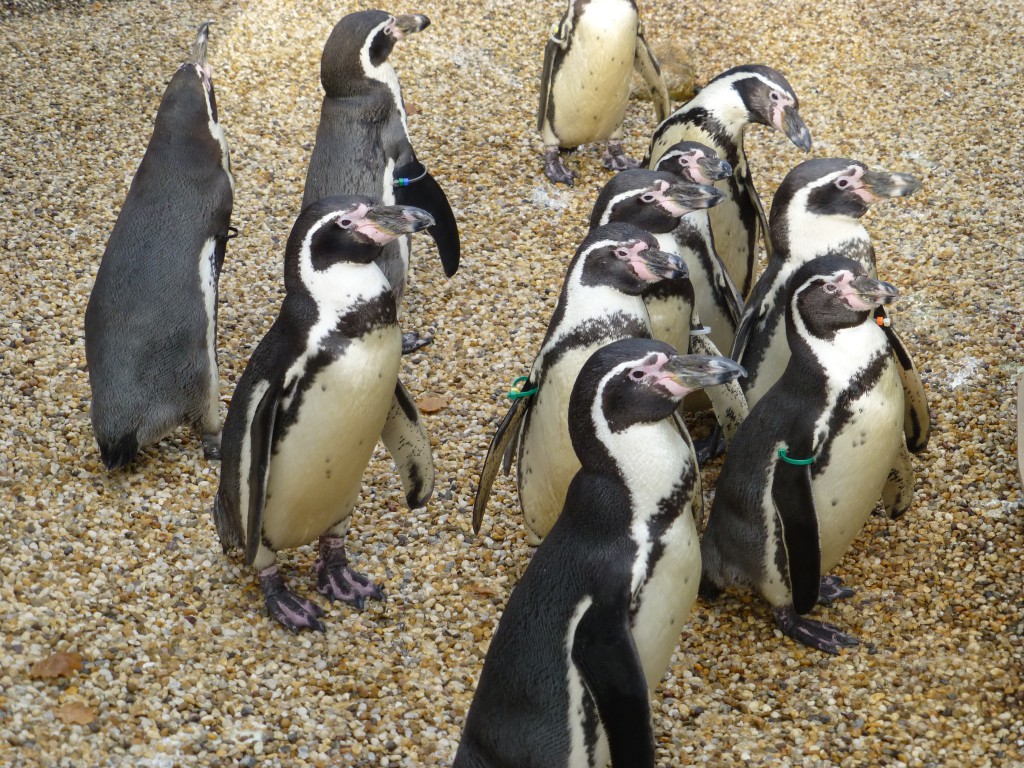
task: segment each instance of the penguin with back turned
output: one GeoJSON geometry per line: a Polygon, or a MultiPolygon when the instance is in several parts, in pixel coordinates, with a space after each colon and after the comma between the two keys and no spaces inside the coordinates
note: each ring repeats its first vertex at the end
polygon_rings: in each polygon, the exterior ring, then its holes
{"type": "Polygon", "coordinates": [[[322,628],[320,607],[289,590],[275,563],[276,550],[303,545],[319,536],[318,592],[361,607],[366,597],[383,597],[379,588],[348,566],[344,543],[363,474],[379,437],[397,461],[410,509],[424,505],[432,493],[434,474],[429,440],[410,396],[398,378],[401,344],[394,293],[376,261],[387,242],[430,226],[434,221],[425,211],[407,206],[388,206],[361,195],[322,198],[301,211],[288,238],[285,257],[285,296],[278,317],[252,355],[234,393],[225,424],[221,479],[212,514],[224,549],[241,548],[257,573],[269,614],[289,629],[322,628]]]}
{"type": "MultiPolygon", "coordinates": [[[[460,241],[457,223],[445,193],[414,153],[408,130],[407,118],[398,77],[388,58],[396,42],[427,27],[431,22],[425,15],[391,15],[381,10],[367,10],[348,14],[335,25],[323,49],[321,60],[321,82],[325,93],[315,143],[306,177],[302,204],[303,208],[323,197],[346,194],[366,195],[388,204],[412,205],[428,211],[436,222],[427,229],[435,241],[446,277],[450,277],[459,269],[460,241]]],[[[409,239],[403,236],[385,246],[378,263],[391,284],[399,309],[407,285],[410,252],[409,239]]],[[[403,348],[407,353],[429,342],[412,331],[403,338],[403,348]]]]}
{"type": "Polygon", "coordinates": [[[783,375],[757,404],[737,432],[726,455],[702,543],[702,594],[709,597],[728,586],[752,587],[772,605],[775,621],[783,633],[805,644],[834,654],[858,641],[833,625],[804,617],[816,605],[854,594],[838,578],[826,575],[850,547],[880,498],[900,455],[904,451],[902,387],[886,334],[873,320],[874,310],[897,299],[894,286],[871,278],[860,263],[840,256],[821,256],[802,266],[792,278],[786,312],[787,337],[793,353],[783,375]]]}
{"type": "Polygon", "coordinates": [[[109,470],[127,466],[142,448],[156,442],[184,423],[200,434],[207,458],[219,456],[219,381],[216,350],[217,285],[229,237],[234,187],[225,135],[219,123],[210,67],[206,60],[209,22],[198,29],[191,60],[181,65],[168,84],[157,113],[153,133],[106,246],[85,314],[85,348],[92,394],[91,421],[102,459],[109,470]]]}
{"type": "Polygon", "coordinates": [[[650,339],[624,339],[600,348],[585,362],[571,393],[568,423],[581,468],[572,480],[561,515],[512,592],[490,644],[454,762],[455,768],[516,768],[529,765],[564,766],[653,766],[656,752],[648,698],[665,673],[696,596],[700,570],[699,542],[691,508],[700,497],[699,471],[676,409],[685,394],[699,387],[718,384],[739,374],[740,368],[729,359],[677,355],[669,345],[650,339]]]}
{"type": "MultiPolygon", "coordinates": [[[[753,284],[759,237],[767,233],[767,223],[761,202],[754,186],[743,145],[744,132],[751,123],[766,125],[784,133],[796,146],[805,151],[811,148],[811,136],[800,115],[797,96],[784,76],[772,68],[761,65],[747,65],[728,70],[709,81],[692,100],[678,109],[657,127],[652,137],[645,164],[653,168],[667,149],[682,140],[698,141],[714,149],[718,155],[732,166],[733,176],[716,184],[726,195],[726,200],[709,214],[717,252],[744,299],[749,294],[753,284]]],[[[765,247],[770,258],[772,248],[766,240],[765,247]]]]}
{"type": "Polygon", "coordinates": [[[494,480],[501,466],[507,475],[516,456],[519,499],[531,544],[538,544],[547,534],[561,510],[568,485],[580,467],[571,445],[567,418],[569,397],[580,370],[592,353],[609,342],[624,338],[652,336],[642,293],[657,282],[685,277],[685,265],[675,256],[659,251],[654,237],[631,224],[610,224],[593,228],[583,240],[568,267],[559,297],[539,353],[535,358],[526,384],[513,394],[513,403],[495,431],[482,467],[473,512],[473,529],[478,532],[494,480]]]}
{"type": "Polygon", "coordinates": [[[638,162],[627,157],[622,147],[621,128],[629,99],[632,73],[636,68],[652,92],[658,122],[667,118],[671,107],[667,88],[656,57],[645,39],[634,0],[567,0],[565,12],[553,28],[545,49],[537,124],[544,146],[545,174],[552,182],[572,185],[576,174],[564,165],[559,153],[596,141],[607,142],[602,164],[613,171],[637,166],[638,162]]]}

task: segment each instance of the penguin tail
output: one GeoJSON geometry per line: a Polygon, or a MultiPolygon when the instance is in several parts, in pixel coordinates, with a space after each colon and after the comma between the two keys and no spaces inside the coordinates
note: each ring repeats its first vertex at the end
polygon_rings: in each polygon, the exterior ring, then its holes
{"type": "Polygon", "coordinates": [[[123,468],[130,464],[138,452],[139,446],[137,438],[134,433],[124,435],[115,441],[98,441],[102,461],[108,470],[115,470],[123,468]]]}

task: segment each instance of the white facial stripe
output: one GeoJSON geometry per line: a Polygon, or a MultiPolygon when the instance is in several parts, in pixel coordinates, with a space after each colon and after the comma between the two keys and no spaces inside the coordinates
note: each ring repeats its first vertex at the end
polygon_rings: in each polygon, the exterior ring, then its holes
{"type": "Polygon", "coordinates": [[[206,341],[210,376],[208,400],[213,410],[211,423],[216,423],[217,419],[216,407],[219,400],[219,379],[217,369],[216,344],[216,323],[217,277],[215,262],[217,242],[212,236],[206,242],[199,255],[199,269],[200,285],[203,296],[206,315],[206,341]]]}
{"type": "Polygon", "coordinates": [[[791,251],[787,264],[794,272],[801,264],[838,248],[841,244],[859,240],[863,241],[870,240],[867,231],[856,217],[834,213],[826,214],[813,213],[809,209],[809,199],[813,190],[832,184],[839,178],[850,172],[848,168],[816,180],[797,191],[790,203],[787,211],[788,229],[790,233],[797,233],[795,237],[791,236],[789,244],[791,251]]]}
{"type": "Polygon", "coordinates": [[[401,93],[400,84],[395,71],[391,64],[386,60],[379,66],[375,66],[370,62],[369,50],[373,40],[379,32],[385,30],[389,24],[393,25],[395,21],[393,16],[386,21],[374,28],[368,36],[360,52],[360,59],[363,69],[367,76],[386,85],[392,93],[393,98],[396,108],[400,114],[403,130],[408,138],[407,118],[401,93]]]}
{"type": "Polygon", "coordinates": [[[611,219],[611,214],[614,209],[619,203],[632,198],[637,197],[648,190],[642,190],[630,189],[617,195],[613,196],[606,206],[599,223],[601,225],[607,224],[611,219]]]}
{"type": "MultiPolygon", "coordinates": [[[[230,162],[229,151],[224,130],[214,118],[213,113],[213,108],[210,96],[210,78],[209,65],[205,67],[204,96],[208,119],[208,126],[210,133],[219,144],[221,148],[221,164],[227,174],[233,195],[235,191],[235,185],[233,177],[230,171],[230,162]]],[[[198,65],[194,65],[201,78],[204,77],[204,69],[198,65]]]]}

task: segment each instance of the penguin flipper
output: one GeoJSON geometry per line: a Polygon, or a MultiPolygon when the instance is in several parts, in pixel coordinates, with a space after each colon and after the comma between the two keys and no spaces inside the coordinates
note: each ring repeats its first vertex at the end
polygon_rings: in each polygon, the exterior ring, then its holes
{"type": "MultiPolygon", "coordinates": [[[[514,449],[515,439],[519,434],[522,422],[529,409],[525,404],[529,397],[516,398],[500,423],[491,441],[482,467],[473,509],[473,516],[472,520],[474,533],[479,533],[484,513],[494,480],[503,464],[503,458],[508,451],[514,449]]],[[[508,473],[507,465],[504,474],[508,473]]],[[[507,462],[510,466],[511,458],[507,462]]]]}
{"type": "MultiPolygon", "coordinates": [[[[695,486],[691,510],[698,532],[703,530],[705,518],[705,510],[701,475],[699,470],[694,472],[695,486]]],[[[698,454],[689,432],[686,427],[681,413],[679,409],[671,415],[678,430],[688,446],[691,455],[696,458],[698,454]]]]}
{"type": "MultiPolygon", "coordinates": [[[[733,380],[725,384],[709,387],[704,390],[710,400],[727,445],[731,442],[732,438],[739,426],[747,417],[749,410],[745,396],[738,380],[733,380]]],[[[714,356],[721,356],[721,353],[707,335],[697,334],[690,337],[690,352],[694,354],[714,356]]]]}
{"type": "Polygon", "coordinates": [[[913,501],[914,479],[911,456],[905,441],[900,449],[893,467],[890,470],[882,491],[883,508],[890,519],[896,519],[902,516],[910,507],[913,501]]]}
{"type": "Polygon", "coordinates": [[[537,130],[543,137],[545,130],[545,126],[548,122],[548,113],[554,62],[557,50],[561,47],[556,39],[552,37],[548,41],[545,47],[541,80],[539,105],[537,116],[537,130]]]}
{"type": "Polygon", "coordinates": [[[643,34],[642,27],[638,27],[636,39],[636,45],[634,61],[634,68],[643,78],[651,92],[656,112],[656,117],[659,124],[665,120],[671,114],[671,103],[667,87],[663,77],[660,65],[653,51],[647,42],[643,34]]]}
{"type": "MultiPolygon", "coordinates": [[[[773,249],[771,241],[768,219],[762,202],[753,185],[752,181],[748,175],[747,179],[749,195],[754,205],[756,210],[759,229],[759,237],[764,245],[767,259],[770,261],[773,255],[773,249]]],[[[755,278],[753,267],[756,267],[756,254],[754,255],[755,261],[751,269],[751,273],[748,278],[752,289],[755,278]]]]}
{"type": "Polygon", "coordinates": [[[262,523],[277,411],[282,392],[282,383],[274,380],[263,394],[254,412],[249,428],[251,458],[248,477],[248,501],[245,552],[246,563],[253,564],[262,541],[262,523]]]}
{"type": "Polygon", "coordinates": [[[446,195],[439,184],[419,161],[414,159],[394,171],[396,204],[419,207],[432,215],[436,223],[426,229],[435,241],[446,277],[452,277],[458,269],[460,262],[460,237],[457,222],[446,195]]]}
{"type": "Polygon", "coordinates": [[[588,691],[595,701],[600,720],[607,734],[612,766],[654,766],[654,737],[651,723],[649,698],[644,671],[629,625],[626,597],[604,605],[598,596],[582,617],[575,630],[572,647],[572,660],[580,672],[588,691]]]}
{"type": "MultiPolygon", "coordinates": [[[[903,387],[905,408],[904,427],[907,448],[913,453],[919,453],[926,449],[929,440],[931,423],[926,393],[919,373],[905,344],[894,328],[889,325],[881,325],[888,339],[893,355],[896,360],[898,373],[903,387]]],[[[889,320],[888,312],[881,306],[875,316],[889,320]]]]}
{"type": "Polygon", "coordinates": [[[393,401],[380,436],[400,473],[409,509],[417,509],[425,506],[434,489],[435,472],[429,438],[414,400],[401,381],[397,381],[393,401]]]}
{"type": "Polygon", "coordinates": [[[821,555],[818,526],[812,491],[810,465],[795,465],[778,458],[776,462],[772,480],[772,499],[783,530],[783,539],[786,550],[793,604],[797,614],[804,614],[811,610],[817,602],[819,592],[821,555]]]}

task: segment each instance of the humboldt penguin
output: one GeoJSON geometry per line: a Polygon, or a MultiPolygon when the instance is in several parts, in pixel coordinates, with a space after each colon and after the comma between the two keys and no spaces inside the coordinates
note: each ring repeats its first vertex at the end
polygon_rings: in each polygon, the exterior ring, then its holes
{"type": "MultiPolygon", "coordinates": [[[[786,636],[833,654],[858,642],[855,638],[832,625],[803,616],[817,604],[854,594],[836,577],[827,575],[851,546],[905,455],[902,386],[887,336],[874,320],[875,309],[895,301],[898,292],[892,285],[871,278],[861,263],[838,255],[818,257],[800,267],[792,279],[786,306],[786,328],[792,355],[783,374],[740,425],[726,455],[701,546],[703,565],[702,594],[710,597],[726,586],[748,587],[760,593],[772,607],[776,624],[786,636]]],[[[911,487],[904,488],[897,515],[909,506],[911,487]]]]}
{"type": "Polygon", "coordinates": [[[598,349],[583,366],[571,392],[568,420],[573,446],[582,467],[570,484],[563,511],[513,591],[490,643],[454,763],[455,768],[511,768],[528,765],[593,767],[654,765],[655,745],[648,698],[665,673],[696,596],[700,575],[700,551],[692,507],[701,503],[699,473],[686,432],[675,412],[684,394],[699,387],[719,384],[738,375],[740,368],[728,359],[676,355],[669,345],[650,339],[623,339],[598,349]]]}
{"type": "Polygon", "coordinates": [[[558,23],[554,25],[545,49],[538,115],[538,130],[544,143],[545,173],[552,182],[572,185],[576,174],[564,165],[560,153],[597,140],[607,142],[602,163],[611,170],[622,170],[637,166],[638,162],[627,157],[622,146],[622,124],[629,98],[633,69],[640,73],[651,91],[658,122],[665,120],[671,108],[668,92],[657,59],[644,37],[635,1],[631,0],[567,0],[566,9],[558,23]]]}
{"type": "Polygon", "coordinates": [[[141,448],[155,443],[184,423],[190,425],[201,437],[206,457],[219,457],[219,382],[216,348],[217,288],[229,237],[234,188],[225,136],[219,121],[210,67],[206,59],[210,23],[204,23],[198,30],[191,59],[179,67],[167,87],[157,112],[153,133],[106,246],[85,313],[85,348],[92,394],[91,419],[102,460],[109,470],[128,466],[141,448]]]}
{"type": "Polygon", "coordinates": [[[407,206],[387,206],[362,195],[320,198],[300,212],[287,241],[285,257],[285,297],[275,322],[253,353],[236,388],[225,423],[222,474],[212,513],[224,551],[239,547],[257,574],[269,615],[290,629],[323,629],[320,606],[289,590],[275,562],[277,550],[304,545],[318,537],[317,590],[329,598],[361,606],[366,598],[384,595],[367,577],[349,568],[344,543],[364,471],[380,437],[398,464],[410,509],[424,505],[433,491],[433,467],[429,441],[410,396],[398,379],[401,345],[394,294],[378,263],[382,248],[396,238],[430,227],[434,220],[425,211],[407,206]]]}
{"type": "MultiPolygon", "coordinates": [[[[733,176],[716,184],[726,195],[726,200],[709,213],[717,252],[744,299],[753,286],[758,240],[768,230],[765,214],[754,185],[743,146],[744,132],[751,123],[762,124],[783,132],[796,146],[805,151],[811,147],[810,134],[800,115],[797,96],[784,76],[768,66],[747,65],[728,70],[708,82],[691,101],[679,108],[656,129],[650,143],[646,164],[653,168],[667,149],[682,140],[698,141],[710,147],[733,168],[733,176]]],[[[764,244],[770,257],[770,243],[764,244]]]]}

